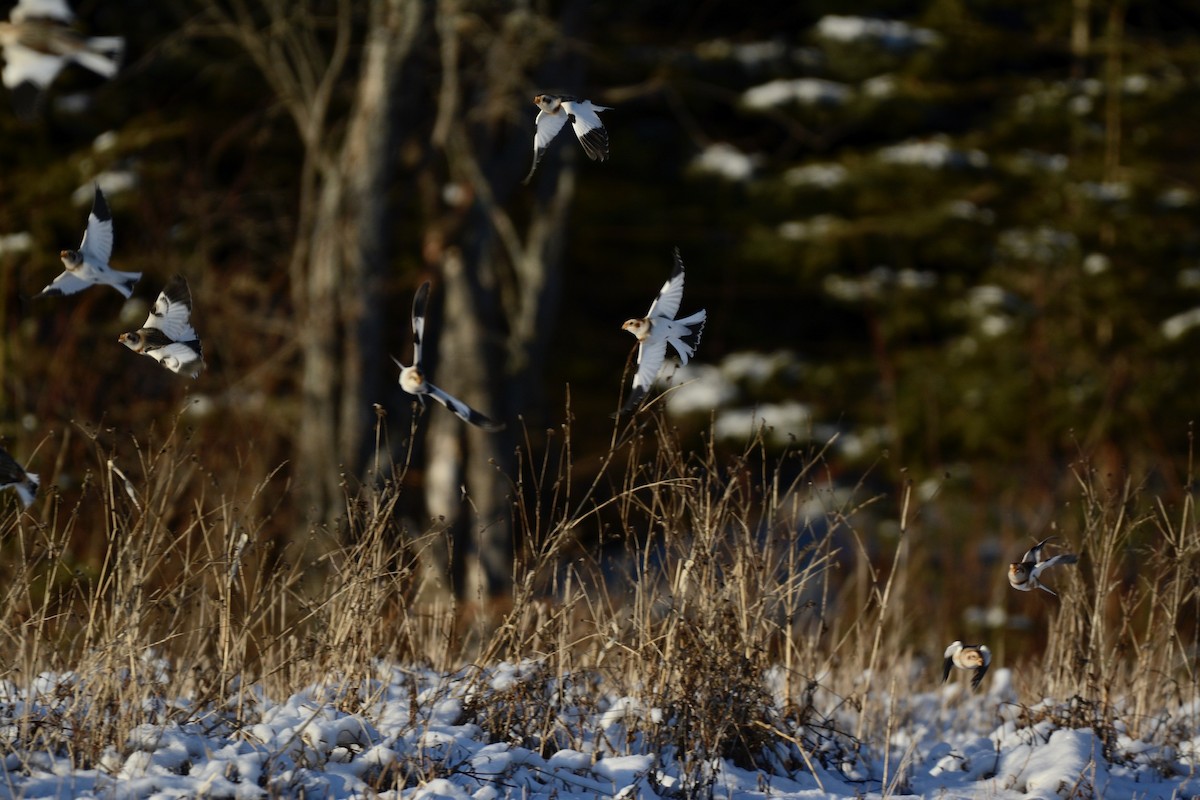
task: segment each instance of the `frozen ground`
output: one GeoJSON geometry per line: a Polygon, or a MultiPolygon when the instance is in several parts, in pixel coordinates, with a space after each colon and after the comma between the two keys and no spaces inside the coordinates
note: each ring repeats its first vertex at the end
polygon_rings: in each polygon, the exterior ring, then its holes
{"type": "MultiPolygon", "coordinates": [[[[361,691],[314,686],[283,699],[269,699],[249,686],[221,710],[194,709],[185,701],[146,700],[145,711],[170,712],[189,721],[140,726],[102,750],[92,764],[73,746],[46,747],[53,726],[70,726],[68,708],[86,707],[87,686],[77,675],[43,675],[27,690],[0,683],[0,734],[6,747],[0,793],[4,797],[213,798],[307,797],[499,798],[681,797],[707,793],[684,789],[686,757],[650,748],[653,732],[671,724],[665,713],[629,698],[607,695],[593,678],[559,681],[533,662],[445,675],[380,667],[377,682],[361,691]]],[[[710,774],[712,795],[721,798],[847,798],[884,794],[950,798],[1083,797],[1128,798],[1176,798],[1200,796],[1200,739],[1195,706],[1165,710],[1159,720],[1141,727],[1154,733],[1158,744],[1134,740],[1114,729],[1107,744],[1090,728],[1071,728],[1053,720],[1050,706],[1029,708],[1015,702],[1007,670],[995,670],[978,695],[966,695],[960,680],[941,688],[930,675],[928,691],[882,699],[894,703],[891,730],[864,732],[858,755],[778,720],[791,742],[778,738],[770,770],[748,770],[723,760],[710,774]],[[886,759],[881,744],[890,735],[886,759]]]]}

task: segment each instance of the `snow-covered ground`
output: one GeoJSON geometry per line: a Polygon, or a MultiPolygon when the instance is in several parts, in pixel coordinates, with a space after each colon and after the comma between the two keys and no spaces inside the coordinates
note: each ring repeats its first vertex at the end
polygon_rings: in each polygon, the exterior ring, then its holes
{"type": "MultiPolygon", "coordinates": [[[[149,706],[188,721],[141,725],[86,765],[52,748],[22,748],[23,738],[64,722],[62,703],[76,703],[87,685],[76,675],[41,675],[27,691],[10,684],[0,686],[0,734],[6,747],[0,796],[142,798],[210,797],[559,798],[696,796],[684,789],[679,753],[653,751],[649,732],[671,723],[665,712],[631,698],[605,694],[602,681],[558,679],[535,661],[445,675],[380,666],[375,682],[358,690],[313,686],[281,700],[268,699],[258,687],[247,687],[222,710],[191,708],[187,700],[149,706]],[[521,699],[543,698],[556,715],[532,714],[532,727],[520,724],[521,699]],[[509,736],[497,733],[496,719],[505,719],[509,736]],[[532,729],[551,732],[545,739],[529,735],[532,729]]],[[[956,678],[943,688],[932,674],[921,691],[880,698],[892,711],[889,725],[862,733],[857,753],[842,747],[808,746],[822,740],[777,719],[764,722],[787,735],[777,738],[770,769],[750,770],[719,761],[710,773],[712,796],[724,798],[833,798],[873,796],[1178,798],[1200,796],[1200,736],[1195,729],[1200,707],[1165,710],[1158,726],[1142,721],[1143,730],[1177,730],[1173,745],[1130,739],[1117,724],[1104,739],[1090,728],[1067,728],[1051,703],[1031,707],[1017,702],[1008,669],[990,674],[977,695],[956,678]]]]}

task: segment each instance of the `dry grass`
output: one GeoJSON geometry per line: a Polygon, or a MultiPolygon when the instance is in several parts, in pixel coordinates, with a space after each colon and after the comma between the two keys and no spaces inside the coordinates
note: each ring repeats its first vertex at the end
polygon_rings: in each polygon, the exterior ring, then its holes
{"type": "MultiPolygon", "coordinates": [[[[884,755],[884,792],[903,790],[912,752],[887,747],[892,734],[908,725],[902,701],[915,687],[936,688],[943,639],[959,638],[944,598],[928,595],[924,514],[906,487],[891,515],[866,490],[834,491],[820,449],[772,455],[760,439],[729,453],[706,441],[697,449],[653,411],[614,428],[611,445],[579,480],[567,423],[540,449],[527,440],[513,485],[514,518],[524,535],[512,596],[469,608],[423,591],[420,561],[437,536],[404,523],[396,508],[405,486],[405,466],[379,463],[377,484],[347,498],[343,529],[334,533],[315,529],[281,544],[266,533],[275,498],[288,496],[275,473],[223,483],[204,471],[196,443],[177,428],[153,442],[92,434],[93,463],[73,505],[53,492],[27,513],[10,512],[0,534],[6,577],[0,599],[0,675],[4,694],[19,688],[37,693],[2,738],[10,753],[67,752],[79,766],[93,766],[141,725],[185,717],[238,728],[254,723],[256,690],[278,698],[317,685],[347,711],[369,706],[381,662],[453,672],[465,669],[477,688],[462,713],[493,737],[547,754],[584,742],[583,711],[606,711],[609,749],[654,751],[680,765],[677,790],[694,797],[710,789],[717,758],[781,773],[838,765],[846,775],[870,748],[884,755]],[[97,539],[98,564],[73,562],[80,539],[97,539]]],[[[1195,660],[1200,603],[1200,531],[1190,495],[1171,508],[1126,482],[1108,484],[1080,468],[1081,563],[1055,577],[1060,593],[1042,663],[1008,663],[1060,705],[1029,709],[1026,724],[1051,717],[1059,725],[1093,727],[1119,759],[1119,735],[1166,740],[1196,721],[1162,714],[1199,698],[1195,660]]]]}

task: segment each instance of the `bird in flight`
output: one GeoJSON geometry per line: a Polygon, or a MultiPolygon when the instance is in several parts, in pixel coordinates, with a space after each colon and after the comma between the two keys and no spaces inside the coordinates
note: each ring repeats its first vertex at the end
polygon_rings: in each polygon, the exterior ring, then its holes
{"type": "Polygon", "coordinates": [[[392,359],[401,370],[399,377],[399,384],[404,391],[417,397],[424,407],[425,397],[432,397],[463,420],[484,430],[491,432],[503,430],[506,424],[495,421],[434,385],[427,380],[422,363],[422,346],[425,321],[425,310],[430,290],[430,282],[426,281],[419,288],[413,300],[412,321],[414,344],[414,362],[412,366],[406,366],[393,356],[392,359]]]}
{"type": "Polygon", "coordinates": [[[671,276],[664,284],[645,317],[627,320],[621,327],[635,336],[639,343],[637,361],[638,367],[633,379],[631,393],[622,411],[627,411],[636,406],[647,394],[663,363],[668,343],[676,352],[684,366],[693,355],[698,345],[706,318],[706,310],[701,310],[683,319],[674,319],[681,304],[684,286],[684,267],[678,247],[674,251],[674,267],[671,276]]]}
{"type": "Polygon", "coordinates": [[[74,294],[93,285],[104,284],[112,286],[126,298],[130,298],[134,286],[141,277],[141,273],[125,272],[112,269],[108,263],[112,253],[114,237],[111,212],[101,189],[96,184],[92,210],[89,215],[86,230],[78,250],[61,250],[60,255],[65,270],[39,293],[38,297],[74,294]]]}
{"type": "Polygon", "coordinates": [[[944,651],[943,684],[948,679],[951,669],[955,668],[974,671],[971,681],[971,688],[976,690],[987,672],[991,662],[991,654],[989,648],[985,645],[965,645],[960,641],[955,641],[944,651]]]}
{"type": "Polygon", "coordinates": [[[111,78],[117,71],[124,49],[124,39],[118,36],[86,37],[69,28],[75,17],[65,0],[20,0],[10,12],[9,21],[0,21],[0,43],[4,56],[4,67],[0,77],[12,93],[14,106],[19,117],[26,120],[32,119],[40,108],[45,91],[67,64],[74,62],[106,78],[111,78]]]}
{"type": "Polygon", "coordinates": [[[28,507],[34,500],[40,482],[38,474],[27,472],[5,449],[0,448],[0,488],[14,487],[24,507],[28,507]]]}
{"type": "Polygon", "coordinates": [[[589,158],[593,160],[606,161],[609,155],[609,142],[608,133],[597,113],[612,108],[595,105],[587,100],[580,100],[574,97],[539,94],[532,100],[540,109],[535,121],[534,158],[530,171],[524,180],[524,184],[530,181],[549,145],[568,121],[572,124],[575,133],[589,158]]]}
{"type": "Polygon", "coordinates": [[[190,322],[192,302],[188,284],[182,276],[176,274],[160,293],[143,327],[136,331],[121,334],[117,340],[137,353],[149,356],[171,371],[196,378],[203,366],[202,349],[199,339],[190,322]]]}
{"type": "Polygon", "coordinates": [[[1078,562],[1078,555],[1066,553],[1057,555],[1047,559],[1043,559],[1042,555],[1045,545],[1055,537],[1051,536],[1039,542],[1025,553],[1020,562],[1014,562],[1009,565],[1008,576],[1011,587],[1023,591],[1031,591],[1038,588],[1057,597],[1055,592],[1040,582],[1040,576],[1044,570],[1057,564],[1070,564],[1078,562]]]}

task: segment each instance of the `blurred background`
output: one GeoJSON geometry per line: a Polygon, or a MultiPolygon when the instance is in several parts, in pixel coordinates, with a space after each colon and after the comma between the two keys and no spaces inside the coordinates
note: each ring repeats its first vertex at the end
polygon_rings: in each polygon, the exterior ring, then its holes
{"type": "MultiPolygon", "coordinates": [[[[903,486],[912,486],[930,592],[960,599],[974,626],[1013,626],[1049,607],[1008,590],[1002,570],[1037,538],[1080,526],[1078,476],[1115,488],[1128,480],[1172,505],[1191,489],[1192,422],[1200,376],[1200,238],[1195,222],[1200,184],[1200,9],[1178,0],[1139,2],[642,2],[477,3],[466,0],[128,0],[74,4],[82,32],[127,37],[126,62],[111,82],[73,66],[59,75],[34,123],[0,113],[1,431],[11,452],[55,486],[54,508],[86,501],[88,450],[154,442],[177,424],[190,434],[201,471],[217,491],[261,507],[271,536],[290,538],[317,525],[336,531],[346,496],[379,480],[388,460],[409,463],[402,513],[419,529],[440,525],[477,554],[487,592],[503,593],[523,537],[510,512],[522,454],[539,462],[547,430],[571,423],[573,460],[584,486],[608,449],[633,341],[619,325],[646,312],[680,248],[688,276],[681,314],[709,310],[699,354],[660,407],[687,442],[739,452],[763,422],[769,451],[822,455],[811,481],[871,506],[857,524],[870,542],[896,537],[903,486]],[[125,350],[115,337],[140,325],[161,286],[177,271],[189,278],[208,369],[193,383],[125,350]],[[79,243],[95,181],[106,191],[115,219],[114,268],[145,272],[130,302],[103,286],[68,298],[29,299],[60,272],[58,251],[79,243]],[[415,424],[389,355],[411,360],[410,299],[423,280],[435,282],[427,329],[431,380],[510,427],[488,436],[433,406],[415,424]],[[571,93],[606,106],[612,159],[591,163],[565,129],[528,185],[537,92],[571,93]]],[[[434,567],[454,573],[451,545],[434,567]]],[[[79,542],[81,564],[104,550],[79,542]]]]}

